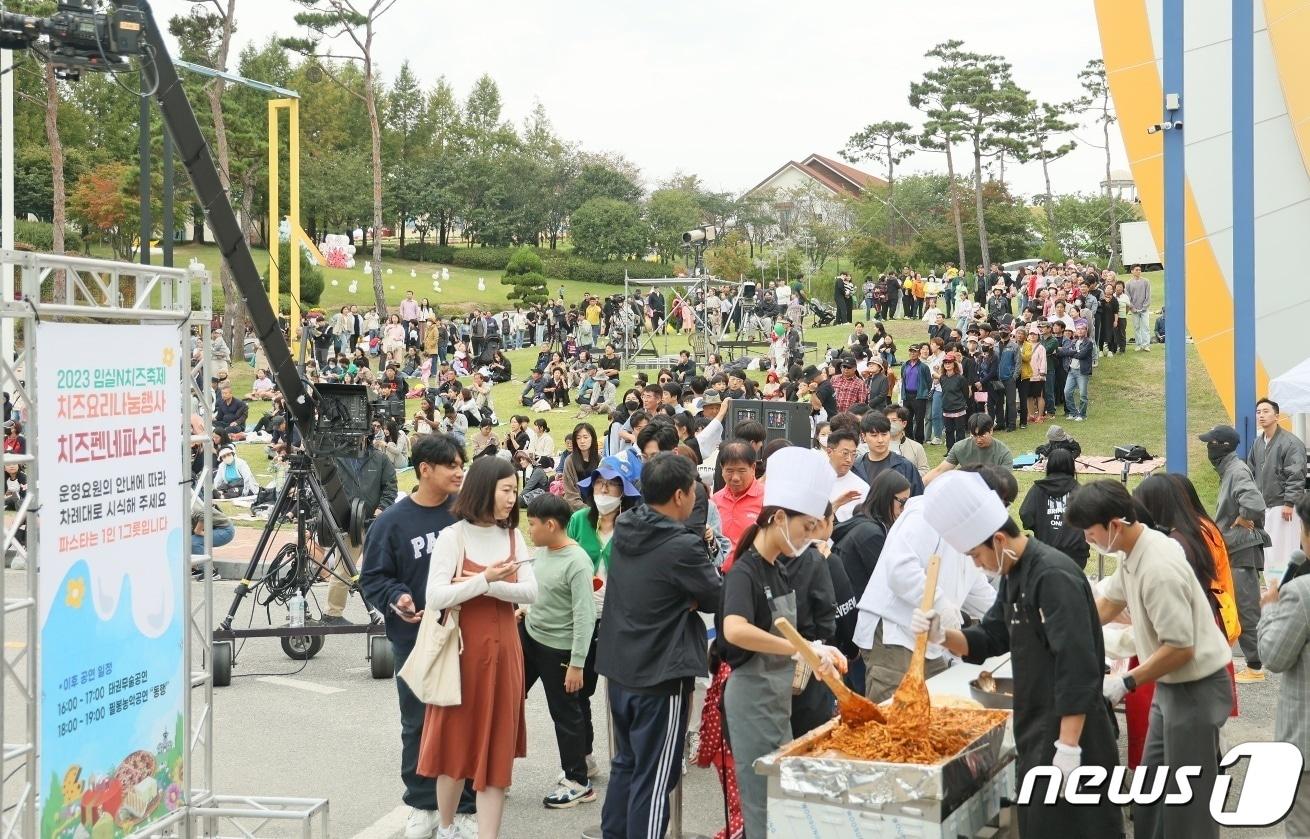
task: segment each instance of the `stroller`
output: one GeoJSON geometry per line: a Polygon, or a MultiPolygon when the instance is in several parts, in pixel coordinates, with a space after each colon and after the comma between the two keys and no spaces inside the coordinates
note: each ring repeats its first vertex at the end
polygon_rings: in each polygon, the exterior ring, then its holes
{"type": "Polygon", "coordinates": [[[814,318],[814,325],[820,327],[830,325],[836,321],[837,315],[834,307],[823,303],[817,300],[811,299],[809,302],[809,309],[814,318]]]}

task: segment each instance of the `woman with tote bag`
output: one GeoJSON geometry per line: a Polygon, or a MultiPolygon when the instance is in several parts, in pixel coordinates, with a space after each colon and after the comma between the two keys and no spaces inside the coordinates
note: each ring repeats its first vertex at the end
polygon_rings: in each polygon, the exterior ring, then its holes
{"type": "Polygon", "coordinates": [[[436,778],[441,823],[437,839],[456,837],[453,821],[464,779],[471,779],[477,794],[478,835],[484,839],[497,838],[514,759],[526,756],[523,658],[515,613],[516,605],[531,604],[538,594],[528,547],[518,528],[518,485],[513,465],[501,458],[481,458],[471,465],[452,511],[458,522],[442,531],[433,550],[427,588],[427,612],[459,607],[460,652],[460,705],[427,707],[418,765],[419,775],[436,778]]]}

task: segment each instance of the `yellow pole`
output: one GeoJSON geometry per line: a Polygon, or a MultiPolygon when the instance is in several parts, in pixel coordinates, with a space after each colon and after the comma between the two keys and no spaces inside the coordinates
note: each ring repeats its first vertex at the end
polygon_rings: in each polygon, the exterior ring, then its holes
{"type": "Polygon", "coordinates": [[[269,300],[275,314],[279,312],[279,272],[277,263],[279,235],[279,186],[278,123],[277,100],[269,100],[268,105],[268,136],[269,148],[268,171],[269,200],[268,239],[266,245],[269,250],[269,300]]]}
{"type": "Polygon", "coordinates": [[[291,327],[293,340],[298,331],[300,320],[300,244],[299,146],[298,99],[283,100],[288,110],[289,120],[289,236],[291,268],[291,327]]]}

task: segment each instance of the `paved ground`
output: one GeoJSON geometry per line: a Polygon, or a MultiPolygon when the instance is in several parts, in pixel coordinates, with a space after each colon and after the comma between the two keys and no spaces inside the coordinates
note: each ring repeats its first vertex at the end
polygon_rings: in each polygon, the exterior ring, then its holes
{"type": "MultiPolygon", "coordinates": [[[[397,839],[405,814],[400,802],[398,716],[393,683],[370,678],[363,636],[330,638],[321,654],[303,665],[284,656],[276,639],[250,640],[240,651],[232,686],[215,691],[216,787],[219,792],[328,798],[331,806],[331,836],[335,839],[397,839]]],[[[517,764],[502,835],[506,837],[575,837],[599,822],[600,801],[565,811],[544,811],[539,799],[552,788],[558,770],[553,732],[542,695],[539,690],[528,699],[529,757],[517,764]]],[[[1224,732],[1226,745],[1270,737],[1277,692],[1277,678],[1262,685],[1242,687],[1242,717],[1230,721],[1224,732]]],[[[687,778],[683,830],[711,835],[722,822],[722,798],[714,772],[693,767],[687,778]]],[[[234,583],[215,583],[217,613],[226,613],[234,583]]],[[[1225,832],[1225,836],[1282,836],[1279,830],[1225,832]]],[[[7,696],[6,720],[22,711],[16,696],[7,696]]],[[[603,722],[598,729],[597,752],[608,754],[603,722]]],[[[347,615],[355,620],[364,617],[357,600],[352,600],[347,615]]],[[[12,616],[6,625],[13,639],[20,626],[12,616]]],[[[251,619],[248,604],[240,614],[239,626],[251,619]]],[[[9,585],[19,584],[17,572],[5,572],[9,585]]],[[[254,617],[256,625],[266,622],[262,608],[254,617]]],[[[603,720],[597,699],[597,721],[603,720]]],[[[291,835],[280,831],[260,835],[291,835]]]]}

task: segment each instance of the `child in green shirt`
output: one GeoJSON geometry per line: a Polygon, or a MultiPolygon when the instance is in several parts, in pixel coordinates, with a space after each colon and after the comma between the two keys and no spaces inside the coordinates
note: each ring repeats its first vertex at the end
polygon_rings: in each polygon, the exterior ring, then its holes
{"type": "Polygon", "coordinates": [[[584,686],[584,670],[596,622],[596,610],[592,592],[593,567],[590,555],[568,536],[567,529],[573,510],[560,496],[545,494],[533,500],[527,508],[530,537],[534,545],[534,572],[538,586],[538,598],[524,616],[520,629],[525,671],[525,693],[541,681],[555,728],[563,775],[555,791],[545,797],[543,805],[552,809],[564,809],[597,799],[589,778],[595,765],[588,753],[589,705],[578,698],[584,686]]]}

